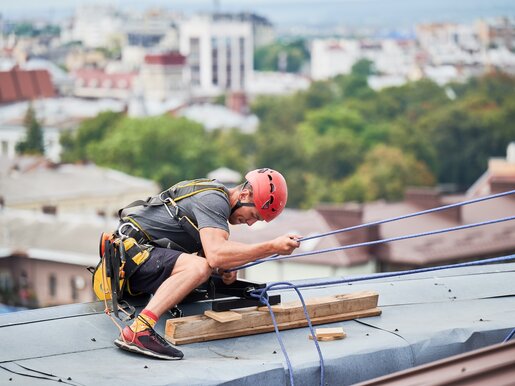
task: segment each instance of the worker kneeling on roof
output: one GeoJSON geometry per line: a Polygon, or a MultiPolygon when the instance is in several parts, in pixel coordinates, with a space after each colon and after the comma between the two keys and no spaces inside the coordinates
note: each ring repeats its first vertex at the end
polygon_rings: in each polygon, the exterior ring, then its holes
{"type": "Polygon", "coordinates": [[[289,255],[299,246],[298,235],[286,234],[266,242],[251,244],[229,241],[229,223],[253,225],[257,221],[271,221],[283,211],[287,201],[287,185],[283,176],[275,170],[264,168],[247,172],[245,183],[229,189],[215,180],[197,180],[180,182],[156,197],[134,203],[123,209],[138,206],[143,206],[125,217],[120,213],[121,221],[117,237],[135,239],[139,246],[144,246],[149,252],[127,279],[126,290],[133,294],[140,293],[152,294],[150,301],[130,326],[125,327],[114,343],[122,349],[164,359],[181,359],[183,354],[155,332],[153,328],[160,317],[181,302],[189,293],[208,280],[213,273],[221,273],[224,284],[232,284],[236,279],[236,272],[224,271],[273,254],[289,255]]]}

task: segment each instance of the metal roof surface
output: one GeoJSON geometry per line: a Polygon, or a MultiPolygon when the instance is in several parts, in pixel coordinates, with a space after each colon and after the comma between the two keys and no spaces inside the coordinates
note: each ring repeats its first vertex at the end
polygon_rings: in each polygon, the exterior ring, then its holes
{"type": "MultiPolygon", "coordinates": [[[[501,342],[515,326],[515,263],[459,268],[357,283],[302,289],[305,298],[373,289],[379,293],[380,316],[327,324],[332,327],[341,326],[347,334],[346,339],[320,343],[325,362],[327,385],[349,385],[478,348],[501,342]]],[[[274,385],[289,384],[287,366],[274,333],[269,333],[179,346],[186,356],[182,361],[161,361],[117,350],[112,342],[119,332],[114,324],[102,313],[103,305],[99,303],[85,303],[0,315],[0,384],[47,385],[49,379],[75,385],[121,385],[134,384],[157,385],[274,385]]],[[[280,332],[293,365],[295,385],[315,385],[320,383],[319,357],[306,327],[280,332]]],[[[208,304],[197,303],[183,306],[186,315],[201,313],[208,304]]],[[[281,290],[283,301],[294,300],[296,296],[293,290],[281,290]]],[[[163,334],[166,316],[158,324],[157,330],[163,334]]]]}

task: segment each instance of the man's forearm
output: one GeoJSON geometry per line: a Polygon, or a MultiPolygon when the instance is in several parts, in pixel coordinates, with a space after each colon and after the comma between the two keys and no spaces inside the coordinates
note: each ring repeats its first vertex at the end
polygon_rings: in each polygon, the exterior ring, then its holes
{"type": "Polygon", "coordinates": [[[272,255],[277,252],[271,241],[253,244],[248,244],[237,242],[227,240],[215,250],[211,251],[206,256],[207,259],[210,266],[225,269],[229,269],[272,255]]]}

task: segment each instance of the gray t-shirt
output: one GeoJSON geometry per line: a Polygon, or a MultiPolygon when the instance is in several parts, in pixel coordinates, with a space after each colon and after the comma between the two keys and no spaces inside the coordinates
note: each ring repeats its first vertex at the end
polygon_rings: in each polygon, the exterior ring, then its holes
{"type": "MultiPolygon", "coordinates": [[[[217,190],[207,190],[183,199],[177,203],[180,209],[180,216],[187,216],[200,229],[209,227],[222,229],[229,233],[228,221],[231,210],[228,196],[217,190]]],[[[171,217],[164,206],[160,206],[142,207],[129,214],[154,240],[165,238],[173,241],[189,251],[195,251],[195,244],[189,235],[183,229],[174,218],[171,217]]],[[[175,208],[169,207],[173,214],[175,208]]]]}

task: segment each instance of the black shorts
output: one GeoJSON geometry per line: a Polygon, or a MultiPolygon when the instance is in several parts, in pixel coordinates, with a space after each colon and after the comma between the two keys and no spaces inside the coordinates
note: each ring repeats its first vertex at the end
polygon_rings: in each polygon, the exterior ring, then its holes
{"type": "Polygon", "coordinates": [[[129,293],[134,294],[144,293],[149,294],[154,294],[162,283],[168,278],[169,278],[178,258],[183,252],[165,248],[160,248],[154,247],[150,253],[148,260],[144,262],[132,276],[129,280],[128,285],[129,293]]]}

